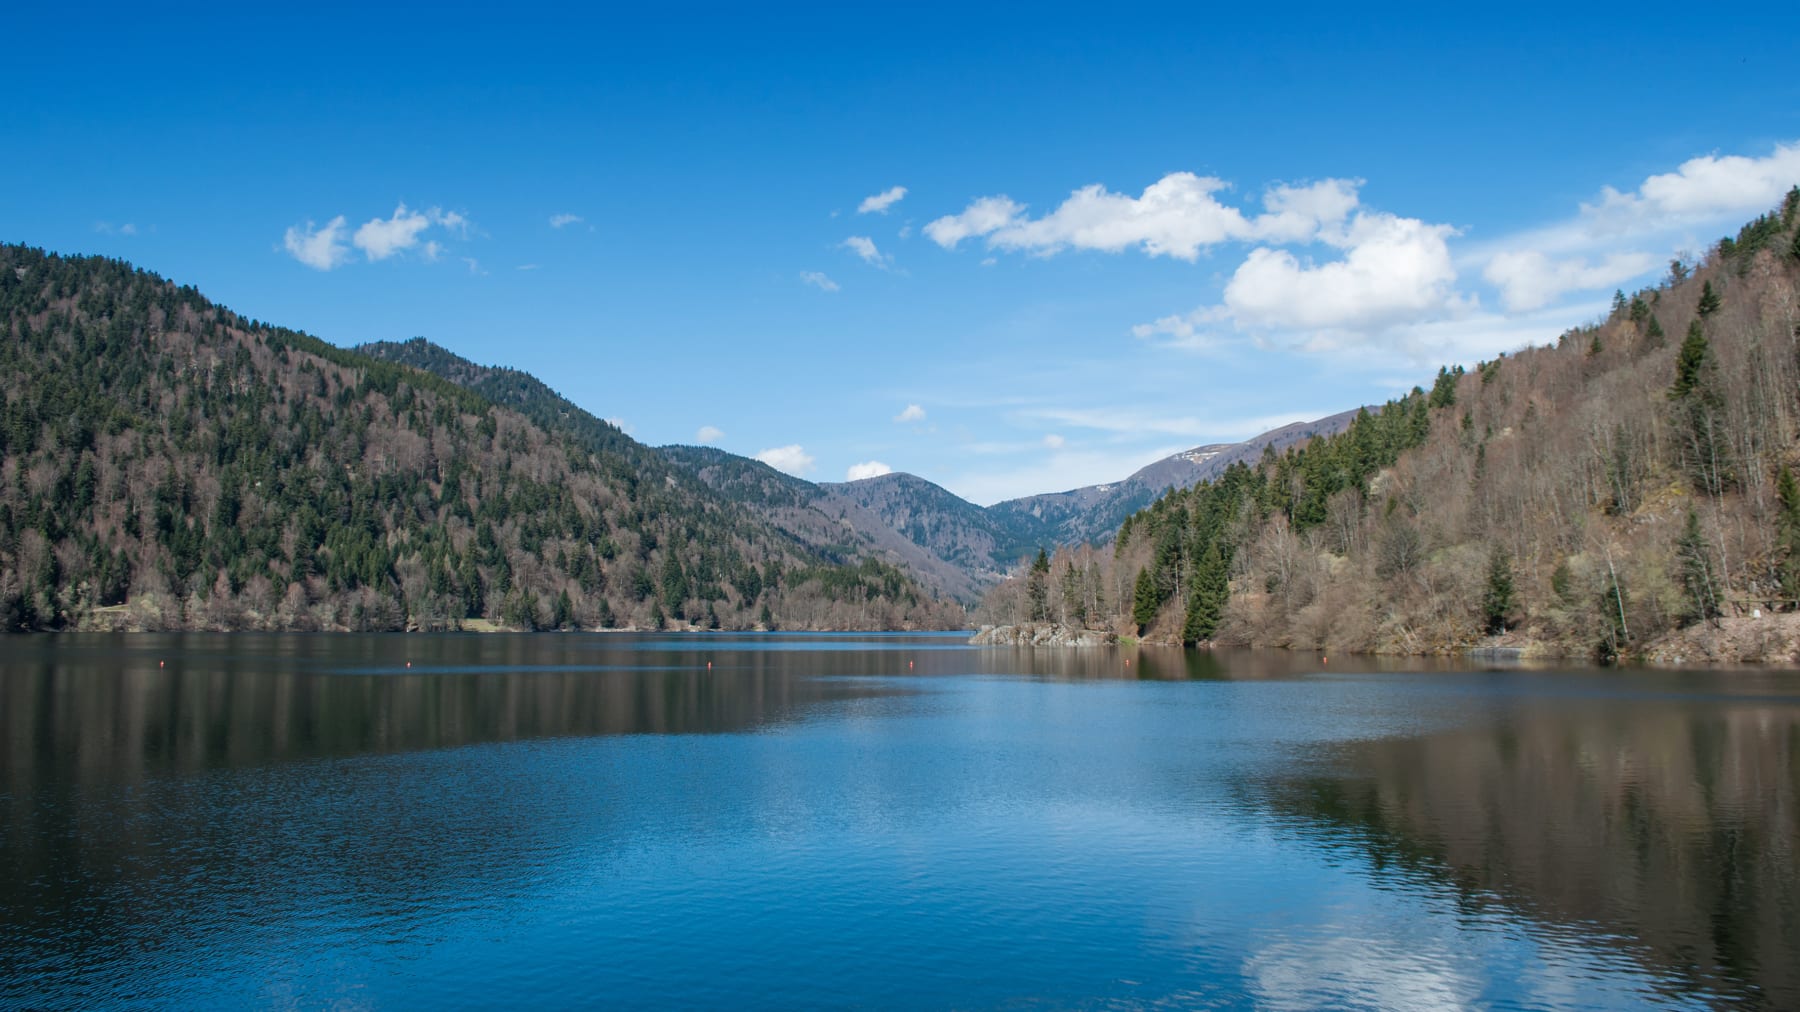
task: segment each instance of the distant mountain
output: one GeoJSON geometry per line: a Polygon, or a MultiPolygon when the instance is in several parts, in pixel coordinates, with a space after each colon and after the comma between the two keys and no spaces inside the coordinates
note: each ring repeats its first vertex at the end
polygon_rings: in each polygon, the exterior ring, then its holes
{"type": "Polygon", "coordinates": [[[1186,488],[1217,475],[1235,461],[1254,461],[1269,447],[1279,450],[1315,435],[1342,431],[1355,412],[1282,427],[1241,443],[1205,445],[1157,461],[1118,482],[1013,500],[982,508],[923,478],[901,472],[845,483],[815,483],[781,472],[761,462],[712,447],[673,445],[650,450],[566,399],[535,377],[513,369],[478,365],[424,339],[363,345],[357,352],[422,369],[520,412],[547,430],[565,432],[597,450],[625,457],[634,472],[700,485],[830,561],[848,565],[871,559],[903,568],[930,591],[972,603],[1039,549],[1111,539],[1124,519],[1170,489],[1186,488]]]}
{"type": "Polygon", "coordinates": [[[344,350],[300,333],[249,321],[182,287],[113,259],[56,256],[18,245],[0,245],[0,561],[0,629],[116,628],[247,629],[690,626],[835,628],[956,627],[962,609],[931,598],[902,571],[875,558],[841,560],[816,552],[521,373],[472,366],[422,342],[380,349],[386,356],[344,350]]]}
{"type": "Polygon", "coordinates": [[[1008,530],[1041,532],[1036,535],[1051,544],[1070,545],[1110,539],[1124,519],[1173,489],[1185,489],[1220,475],[1235,462],[1255,463],[1266,450],[1280,451],[1316,436],[1334,434],[1347,428],[1357,411],[1351,410],[1309,422],[1296,422],[1264,433],[1244,442],[1202,445],[1153,462],[1119,482],[1084,487],[1064,492],[1043,494],[1005,501],[986,508],[1008,530]]]}
{"type": "Polygon", "coordinates": [[[1005,566],[952,547],[981,535],[957,537],[945,533],[960,523],[982,523],[981,510],[941,488],[911,476],[883,476],[907,478],[909,491],[920,501],[933,504],[934,519],[909,526],[879,514],[879,495],[865,495],[857,487],[867,483],[815,484],[781,472],[764,463],[709,447],[674,445],[659,450],[674,465],[689,471],[716,491],[829,558],[848,560],[871,557],[905,568],[926,587],[959,600],[972,601],[1005,576],[1005,566]],[[933,537],[913,537],[928,530],[933,537]]]}

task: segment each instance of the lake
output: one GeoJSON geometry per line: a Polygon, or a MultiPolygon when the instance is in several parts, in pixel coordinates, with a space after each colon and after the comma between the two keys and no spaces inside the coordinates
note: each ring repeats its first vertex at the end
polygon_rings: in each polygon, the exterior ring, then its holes
{"type": "Polygon", "coordinates": [[[701,1007],[1641,1008],[1800,1007],[1800,673],[1768,671],[1485,670],[1468,665],[1266,652],[971,648],[957,635],[19,636],[0,640],[0,1006],[701,1007]]]}

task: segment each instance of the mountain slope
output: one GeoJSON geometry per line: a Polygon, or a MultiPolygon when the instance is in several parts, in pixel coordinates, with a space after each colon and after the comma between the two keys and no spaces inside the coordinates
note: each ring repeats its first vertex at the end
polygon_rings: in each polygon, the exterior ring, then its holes
{"type": "MultiPolygon", "coordinates": [[[[1559,343],[1440,373],[1432,387],[1353,421],[1348,429],[1163,498],[1122,524],[1112,559],[1084,584],[1086,561],[1056,559],[1047,582],[1054,609],[1064,577],[1091,602],[1093,584],[1108,591],[1102,614],[1158,639],[1418,653],[1463,650],[1477,643],[1530,654],[1793,662],[1800,654],[1800,327],[1800,186],[1776,209],[1716,244],[1699,264],[1675,263],[1664,282],[1628,297],[1619,292],[1606,319],[1563,333],[1559,343]]],[[[989,612],[1011,618],[1026,599],[1015,583],[989,597],[989,612]]]]}
{"type": "Polygon", "coordinates": [[[1121,481],[1004,501],[987,508],[989,513],[1006,523],[1021,527],[1034,522],[1046,532],[1040,536],[1047,544],[1072,545],[1110,539],[1123,520],[1171,489],[1184,489],[1220,475],[1233,463],[1257,461],[1267,447],[1279,451],[1305,440],[1342,431],[1357,413],[1353,410],[1308,422],[1297,422],[1259,435],[1241,443],[1205,444],[1153,462],[1121,481]]]}
{"type": "Polygon", "coordinates": [[[416,369],[339,349],[302,334],[250,322],[152,274],[101,258],[60,257],[11,244],[0,248],[0,624],[6,628],[443,628],[479,620],[513,627],[696,624],[747,627],[761,620],[817,628],[957,624],[959,610],[933,602],[899,571],[874,559],[845,567],[808,550],[612,430],[565,422],[552,432],[487,397],[416,369]]]}

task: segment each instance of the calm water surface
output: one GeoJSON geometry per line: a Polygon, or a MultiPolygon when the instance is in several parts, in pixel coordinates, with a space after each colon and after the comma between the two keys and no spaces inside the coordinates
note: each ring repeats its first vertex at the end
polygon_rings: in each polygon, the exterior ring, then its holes
{"type": "Polygon", "coordinates": [[[1785,672],[1493,672],[1279,654],[972,648],[945,636],[255,636],[17,637],[0,640],[0,1007],[462,1006],[1531,1008],[1800,1007],[1800,674],[1785,672]]]}

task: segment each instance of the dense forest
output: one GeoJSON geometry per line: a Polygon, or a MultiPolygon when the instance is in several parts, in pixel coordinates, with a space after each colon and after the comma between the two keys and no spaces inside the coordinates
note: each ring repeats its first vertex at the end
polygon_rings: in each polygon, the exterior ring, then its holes
{"type": "Polygon", "coordinates": [[[1558,656],[1760,659],[1793,655],[1800,632],[1800,488],[1794,476],[1800,407],[1800,200],[1799,187],[1775,210],[1720,241],[1696,263],[1673,262],[1661,283],[1631,295],[1616,293],[1607,318],[1563,333],[1558,343],[1439,372],[1432,386],[1357,416],[1348,429],[1230,469],[1215,480],[1168,494],[1124,522],[1112,546],[1058,551],[989,596],[981,610],[986,621],[1052,620],[1139,633],[1148,639],[1412,653],[1449,652],[1484,644],[1558,656]]]}
{"type": "Polygon", "coordinates": [[[945,628],[961,624],[961,608],[926,595],[903,571],[874,558],[835,558],[795,542],[592,416],[543,413],[544,397],[518,397],[519,374],[506,372],[489,388],[467,388],[417,368],[335,347],[306,335],[245,319],[159,277],[115,260],[58,256],[22,246],[0,245],[0,624],[7,630],[82,628],[246,629],[653,628],[945,628]]]}

